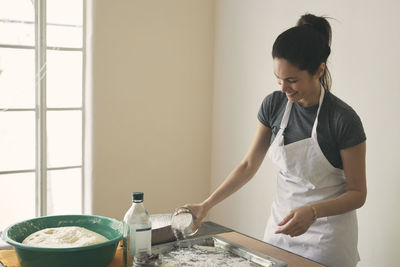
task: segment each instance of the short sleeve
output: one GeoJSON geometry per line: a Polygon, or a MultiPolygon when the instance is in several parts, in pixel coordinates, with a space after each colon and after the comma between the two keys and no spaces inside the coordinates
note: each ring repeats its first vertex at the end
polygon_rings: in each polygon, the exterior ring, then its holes
{"type": "Polygon", "coordinates": [[[338,140],[338,145],[339,149],[343,149],[351,147],[360,144],[366,140],[366,135],[360,118],[355,111],[351,109],[344,113],[342,113],[338,121],[338,128],[337,126],[338,134],[337,132],[338,140]]]}
{"type": "Polygon", "coordinates": [[[267,96],[264,99],[258,112],[258,120],[264,125],[269,128],[271,128],[270,117],[270,112],[269,112],[271,104],[272,99],[272,95],[271,94],[267,96]]]}

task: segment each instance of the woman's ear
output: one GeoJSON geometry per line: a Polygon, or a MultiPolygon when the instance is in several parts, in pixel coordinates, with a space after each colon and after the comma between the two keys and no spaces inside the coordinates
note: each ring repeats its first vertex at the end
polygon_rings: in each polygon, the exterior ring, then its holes
{"type": "Polygon", "coordinates": [[[316,73],[315,75],[317,79],[320,79],[324,73],[326,66],[326,65],[323,61],[318,68],[316,73]]]}

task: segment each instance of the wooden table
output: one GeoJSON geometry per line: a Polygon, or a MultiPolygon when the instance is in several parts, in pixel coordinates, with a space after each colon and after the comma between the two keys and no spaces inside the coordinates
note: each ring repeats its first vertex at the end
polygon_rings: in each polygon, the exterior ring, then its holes
{"type": "Polygon", "coordinates": [[[325,266],[305,258],[284,250],[268,244],[259,240],[250,237],[236,232],[229,232],[227,233],[218,234],[217,236],[220,236],[233,242],[267,255],[282,261],[288,264],[288,267],[323,267],[325,266]]]}

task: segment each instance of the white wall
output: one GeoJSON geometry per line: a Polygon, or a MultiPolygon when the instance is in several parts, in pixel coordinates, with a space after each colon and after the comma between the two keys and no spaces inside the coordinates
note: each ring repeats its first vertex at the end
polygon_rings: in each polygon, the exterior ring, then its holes
{"type": "MultiPolygon", "coordinates": [[[[333,93],[352,106],[361,117],[367,136],[367,172],[368,194],[366,205],[359,211],[359,248],[362,260],[358,266],[398,266],[398,243],[400,239],[400,230],[397,226],[400,216],[397,205],[400,201],[400,182],[398,169],[400,142],[399,137],[398,101],[400,97],[400,86],[398,80],[400,69],[398,65],[400,58],[400,37],[399,18],[400,2],[393,0],[373,1],[347,0],[325,1],[316,0],[294,1],[285,0],[275,1],[251,0],[218,0],[216,8],[215,57],[211,181],[213,191],[240,161],[246,152],[254,134],[258,110],[264,96],[278,89],[272,70],[271,50],[273,42],[279,33],[294,25],[299,17],[306,12],[333,17],[336,20],[330,20],[333,30],[332,54],[328,63],[333,77],[333,93]]],[[[216,207],[210,214],[212,220],[257,238],[261,239],[276,185],[276,168],[272,166],[270,161],[267,157],[260,170],[253,180],[238,192],[216,207]]]]}
{"type": "Polygon", "coordinates": [[[209,192],[210,182],[211,126],[213,64],[214,8],[214,0],[170,0],[166,1],[152,0],[93,0],[93,132],[93,213],[121,219],[131,204],[131,191],[145,191],[145,205],[150,213],[170,213],[177,207],[188,202],[196,202],[205,198],[209,192]]]}

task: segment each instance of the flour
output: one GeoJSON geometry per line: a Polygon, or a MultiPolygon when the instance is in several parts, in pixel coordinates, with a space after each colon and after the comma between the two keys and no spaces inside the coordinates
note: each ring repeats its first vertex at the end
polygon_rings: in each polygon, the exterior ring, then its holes
{"type": "Polygon", "coordinates": [[[74,247],[85,246],[99,243],[104,242],[109,240],[98,233],[94,232],[82,227],[69,226],[65,227],[49,228],[43,229],[32,234],[25,238],[22,243],[26,245],[34,246],[38,247],[59,248],[69,248],[74,247]]]}
{"type": "Polygon", "coordinates": [[[191,226],[192,222],[192,214],[190,213],[181,213],[172,217],[171,222],[171,226],[172,228],[180,231],[180,232],[184,232],[185,230],[186,229],[191,226]]]}
{"type": "MultiPolygon", "coordinates": [[[[162,266],[166,267],[175,266],[184,266],[207,267],[220,267],[224,266],[229,267],[258,267],[262,266],[256,263],[255,263],[231,253],[226,251],[221,248],[215,247],[201,246],[195,245],[190,248],[182,248],[168,252],[162,256],[162,266]]],[[[272,262],[271,264],[263,265],[264,266],[272,266],[272,262]]]]}

